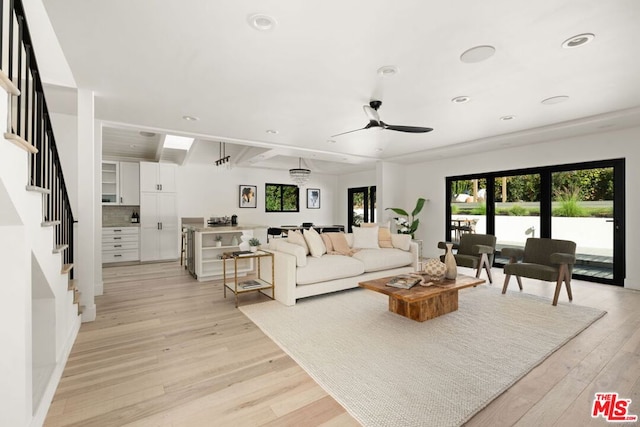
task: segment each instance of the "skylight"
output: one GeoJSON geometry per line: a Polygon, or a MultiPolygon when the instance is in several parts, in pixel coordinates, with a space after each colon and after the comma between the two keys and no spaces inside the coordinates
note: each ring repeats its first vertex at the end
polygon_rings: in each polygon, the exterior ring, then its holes
{"type": "Polygon", "coordinates": [[[190,148],[194,140],[194,138],[185,137],[173,135],[166,135],[163,146],[163,148],[184,150],[188,151],[190,148]]]}

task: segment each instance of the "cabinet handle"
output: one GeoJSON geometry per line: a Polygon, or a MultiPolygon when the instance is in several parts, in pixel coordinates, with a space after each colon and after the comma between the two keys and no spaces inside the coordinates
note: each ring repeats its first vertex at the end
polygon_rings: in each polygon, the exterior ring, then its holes
{"type": "Polygon", "coordinates": [[[115,229],[112,231],[116,232],[120,232],[123,230],[119,229],[115,229]]]}
{"type": "Polygon", "coordinates": [[[117,240],[121,240],[121,237],[115,237],[112,239],[117,240]]]}
{"type": "Polygon", "coordinates": [[[114,257],[122,257],[122,255],[120,254],[114,254],[114,257]]]}
{"type": "Polygon", "coordinates": [[[123,198],[121,195],[120,199],[120,203],[123,203],[123,198]]]}
{"type": "Polygon", "coordinates": [[[163,226],[161,222],[159,223],[160,225],[160,230],[164,229],[163,228],[163,226]]]}
{"type": "Polygon", "coordinates": [[[161,184],[159,185],[161,192],[163,189],[163,185],[161,184]]]}
{"type": "Polygon", "coordinates": [[[157,229],[160,230],[160,224],[158,221],[157,225],[157,229]]]}
{"type": "Polygon", "coordinates": [[[114,248],[118,248],[123,246],[122,245],[114,245],[114,248]]]}

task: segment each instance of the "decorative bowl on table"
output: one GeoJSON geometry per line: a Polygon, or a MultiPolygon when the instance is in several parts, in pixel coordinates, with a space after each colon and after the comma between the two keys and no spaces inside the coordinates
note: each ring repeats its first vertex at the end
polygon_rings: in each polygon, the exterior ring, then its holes
{"type": "Polygon", "coordinates": [[[446,267],[444,263],[437,259],[429,259],[423,263],[423,267],[420,273],[424,279],[423,286],[429,286],[435,282],[439,282],[443,280],[445,275],[446,267]]]}

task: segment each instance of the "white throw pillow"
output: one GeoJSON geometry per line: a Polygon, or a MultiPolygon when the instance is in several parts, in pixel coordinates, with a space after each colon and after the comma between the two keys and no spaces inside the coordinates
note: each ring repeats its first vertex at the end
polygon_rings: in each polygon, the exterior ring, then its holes
{"type": "Polygon", "coordinates": [[[295,244],[300,246],[305,250],[305,254],[308,255],[309,253],[309,249],[305,239],[301,232],[297,230],[293,231],[289,231],[287,241],[290,243],[295,244]]]}
{"type": "Polygon", "coordinates": [[[309,248],[310,254],[314,257],[319,258],[327,252],[326,247],[319,233],[313,228],[309,228],[304,230],[303,235],[309,248]]]}
{"type": "Polygon", "coordinates": [[[368,227],[364,228],[358,227],[353,227],[353,233],[354,239],[353,244],[353,248],[366,249],[379,249],[378,239],[379,229],[378,225],[373,227],[368,227]]]}
{"type": "Polygon", "coordinates": [[[391,234],[391,240],[394,248],[397,248],[406,251],[410,251],[411,235],[407,234],[391,234]]]}

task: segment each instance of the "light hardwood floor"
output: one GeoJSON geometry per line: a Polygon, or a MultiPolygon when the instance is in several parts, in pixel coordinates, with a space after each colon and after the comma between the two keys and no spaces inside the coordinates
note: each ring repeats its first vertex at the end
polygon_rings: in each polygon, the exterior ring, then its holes
{"type": "MultiPolygon", "coordinates": [[[[357,422],[289,357],[236,308],[232,298],[223,299],[221,281],[197,282],[177,263],[164,263],[103,268],[104,295],[96,298],[98,316],[95,322],[83,323],[45,422],[45,426],[252,426],[267,425],[290,426],[356,426],[357,422]]],[[[618,392],[620,397],[632,399],[631,413],[640,415],[640,292],[610,286],[573,281],[574,303],[606,309],[608,314],[556,352],[469,421],[468,426],[568,426],[607,425],[604,419],[591,419],[591,406],[595,392],[618,392]]],[[[526,292],[552,297],[552,284],[522,279],[526,292]]],[[[240,305],[268,300],[254,293],[241,296],[240,305]]],[[[501,270],[493,268],[494,286],[502,286],[501,270]]],[[[566,293],[562,293],[559,301],[566,301],[566,293]]],[[[516,290],[514,279],[510,289],[516,290]]]]}

